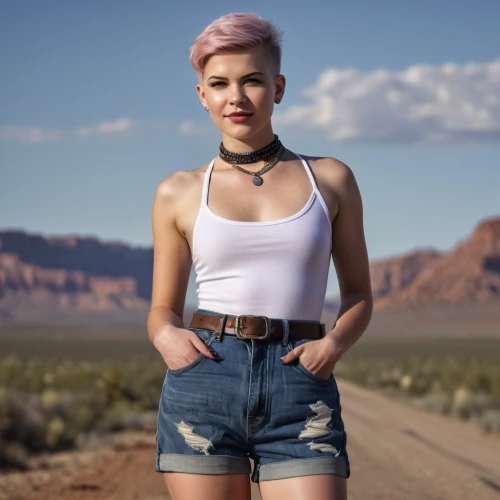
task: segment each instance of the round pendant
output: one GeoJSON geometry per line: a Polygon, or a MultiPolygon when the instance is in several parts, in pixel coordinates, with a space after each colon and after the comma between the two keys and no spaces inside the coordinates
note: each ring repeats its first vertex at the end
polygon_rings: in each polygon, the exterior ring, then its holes
{"type": "Polygon", "coordinates": [[[263,181],[261,177],[257,176],[254,176],[253,179],[253,183],[255,186],[259,186],[261,185],[263,181]]]}

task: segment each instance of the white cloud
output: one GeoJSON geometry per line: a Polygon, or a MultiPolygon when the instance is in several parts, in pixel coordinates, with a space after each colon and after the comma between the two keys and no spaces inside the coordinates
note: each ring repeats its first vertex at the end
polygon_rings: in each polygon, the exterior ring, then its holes
{"type": "MultiPolygon", "coordinates": [[[[71,132],[66,132],[62,130],[54,130],[37,127],[19,127],[8,126],[4,127],[0,127],[0,139],[7,140],[12,140],[25,143],[39,143],[53,141],[57,141],[71,135],[71,132]]],[[[134,125],[133,120],[126,118],[113,121],[106,121],[90,126],[85,126],[79,127],[75,130],[74,135],[79,138],[85,138],[94,135],[101,135],[118,134],[132,129],[134,125]]]]}
{"type": "Polygon", "coordinates": [[[183,135],[190,136],[197,136],[202,135],[206,133],[206,129],[197,123],[192,121],[185,121],[180,124],[179,128],[179,132],[183,135]]]}
{"type": "Polygon", "coordinates": [[[318,78],[313,86],[302,91],[308,102],[300,105],[292,105],[282,113],[274,113],[273,125],[323,131],[326,139],[330,141],[452,143],[500,141],[500,58],[492,62],[460,65],[449,63],[441,66],[421,65],[412,66],[401,72],[392,72],[382,69],[369,73],[362,73],[355,69],[326,69],[318,78]]]}
{"type": "Polygon", "coordinates": [[[33,127],[21,127],[7,126],[0,128],[0,139],[7,140],[11,140],[24,143],[37,143],[60,140],[63,136],[64,132],[60,130],[51,130],[33,127]]]}
{"type": "Polygon", "coordinates": [[[128,130],[132,129],[133,125],[133,121],[127,118],[113,121],[102,122],[95,125],[94,126],[80,127],[76,130],[76,135],[79,137],[87,137],[93,135],[104,135],[121,133],[128,130]]]}

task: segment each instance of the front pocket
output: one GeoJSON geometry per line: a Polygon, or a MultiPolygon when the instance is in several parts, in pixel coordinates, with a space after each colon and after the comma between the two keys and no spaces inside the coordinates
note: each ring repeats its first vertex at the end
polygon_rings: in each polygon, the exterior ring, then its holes
{"type": "MultiPolygon", "coordinates": [[[[334,379],[333,373],[329,375],[326,379],[317,375],[313,373],[304,366],[300,360],[300,358],[297,358],[291,362],[286,364],[288,365],[301,374],[306,376],[316,382],[326,384],[330,384],[334,379]]],[[[285,347],[287,353],[292,352],[294,348],[304,344],[311,341],[313,339],[290,339],[285,347]]]]}
{"type": "MultiPolygon", "coordinates": [[[[201,351],[197,358],[187,365],[183,367],[176,369],[168,369],[168,373],[173,374],[184,373],[190,371],[204,361],[208,359],[201,351]]],[[[208,346],[212,341],[216,334],[214,331],[206,329],[192,328],[186,328],[191,331],[192,331],[208,346]]]]}

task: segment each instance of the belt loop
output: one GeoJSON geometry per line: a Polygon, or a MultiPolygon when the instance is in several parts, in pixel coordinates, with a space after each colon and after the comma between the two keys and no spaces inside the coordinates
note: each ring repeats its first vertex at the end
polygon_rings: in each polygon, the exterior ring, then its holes
{"type": "Polygon", "coordinates": [[[283,334],[282,345],[285,346],[287,345],[289,338],[289,323],[288,319],[282,319],[283,329],[283,334]]]}
{"type": "Polygon", "coordinates": [[[216,335],[217,340],[220,341],[223,334],[225,330],[226,322],[227,322],[228,314],[223,314],[221,319],[220,326],[219,330],[216,335]]]}

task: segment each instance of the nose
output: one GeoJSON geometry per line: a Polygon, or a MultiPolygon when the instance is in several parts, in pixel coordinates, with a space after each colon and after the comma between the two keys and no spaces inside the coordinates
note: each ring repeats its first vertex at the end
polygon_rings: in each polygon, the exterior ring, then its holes
{"type": "Polygon", "coordinates": [[[231,92],[229,100],[229,103],[233,105],[239,105],[239,104],[244,102],[246,98],[246,96],[244,90],[241,85],[236,85],[231,88],[231,92]]]}

